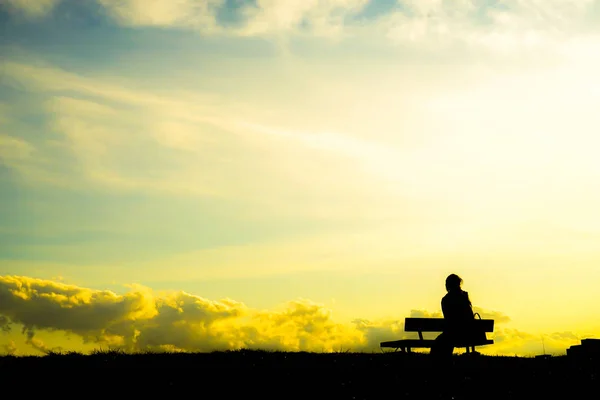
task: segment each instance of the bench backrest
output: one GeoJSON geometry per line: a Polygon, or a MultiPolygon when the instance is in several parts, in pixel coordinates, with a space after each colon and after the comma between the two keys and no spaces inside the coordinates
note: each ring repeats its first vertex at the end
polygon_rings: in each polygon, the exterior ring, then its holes
{"type": "MultiPolygon", "coordinates": [[[[442,332],[444,329],[444,318],[406,318],[404,329],[407,332],[442,332]]],[[[476,327],[485,332],[493,332],[494,324],[494,320],[486,319],[475,319],[474,322],[476,327]]]]}

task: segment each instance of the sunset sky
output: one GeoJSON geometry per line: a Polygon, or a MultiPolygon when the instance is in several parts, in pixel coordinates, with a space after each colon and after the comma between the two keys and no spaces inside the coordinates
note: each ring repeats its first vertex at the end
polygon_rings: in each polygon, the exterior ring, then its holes
{"type": "Polygon", "coordinates": [[[321,351],[378,351],[379,341],[404,338],[403,318],[421,315],[439,316],[446,275],[459,273],[479,314],[496,320],[493,345],[479,349],[488,354],[532,355],[544,352],[560,354],[584,337],[600,337],[600,76],[600,0],[0,0],[0,354],[41,354],[49,349],[81,351],[111,347],[129,350],[206,351],[243,348],[321,351]]]}

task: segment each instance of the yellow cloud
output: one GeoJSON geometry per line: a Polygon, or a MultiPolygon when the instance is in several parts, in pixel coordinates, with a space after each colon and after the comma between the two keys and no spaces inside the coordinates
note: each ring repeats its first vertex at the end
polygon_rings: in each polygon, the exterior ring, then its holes
{"type": "Polygon", "coordinates": [[[9,332],[10,330],[10,320],[6,317],[2,315],[0,315],[0,331],[5,332],[9,332]]]}
{"type": "MultiPolygon", "coordinates": [[[[413,333],[403,332],[403,320],[390,320],[372,321],[357,318],[350,324],[337,323],[332,316],[332,310],[306,299],[292,300],[277,310],[254,310],[232,299],[214,301],[183,292],[174,292],[158,295],[148,288],[132,284],[129,292],[119,295],[109,291],[94,290],[46,280],[15,276],[1,276],[0,281],[0,322],[5,332],[10,324],[20,324],[26,338],[24,343],[33,349],[41,352],[71,350],[63,346],[55,346],[35,336],[37,332],[61,332],[78,335],[88,344],[117,347],[129,351],[208,351],[247,348],[292,351],[330,352],[335,351],[377,351],[381,341],[413,337],[413,333]]],[[[498,326],[492,336],[497,343],[482,350],[490,354],[539,354],[540,337],[501,326],[509,320],[504,314],[478,309],[484,318],[496,318],[498,326]]],[[[544,336],[546,351],[550,353],[560,352],[578,341],[580,336],[569,331],[544,336]]],[[[440,311],[410,310],[409,317],[441,317],[440,311]]],[[[17,351],[13,340],[5,345],[6,352],[13,354],[17,351]]],[[[27,349],[19,349],[19,353],[25,353],[27,349]]]]}
{"type": "Polygon", "coordinates": [[[495,311],[485,310],[480,307],[474,306],[473,309],[474,312],[479,314],[482,319],[491,319],[495,321],[495,325],[500,324],[504,324],[510,322],[510,318],[504,314],[500,312],[495,311]]]}
{"type": "Polygon", "coordinates": [[[554,355],[565,354],[565,349],[573,345],[579,344],[583,336],[577,334],[573,332],[564,332],[540,335],[535,335],[515,329],[509,328],[498,328],[489,337],[494,339],[494,353],[501,355],[519,355],[528,356],[545,353],[554,355]]]}
{"type": "Polygon", "coordinates": [[[133,321],[139,318],[149,318],[156,314],[156,305],[151,300],[147,291],[138,289],[122,296],[118,296],[110,291],[95,291],[55,282],[32,278],[7,276],[0,279],[0,313],[14,322],[23,325],[27,331],[33,332],[35,329],[60,330],[72,332],[81,336],[88,340],[101,340],[105,338],[120,335],[119,329],[125,321],[133,321]]]}

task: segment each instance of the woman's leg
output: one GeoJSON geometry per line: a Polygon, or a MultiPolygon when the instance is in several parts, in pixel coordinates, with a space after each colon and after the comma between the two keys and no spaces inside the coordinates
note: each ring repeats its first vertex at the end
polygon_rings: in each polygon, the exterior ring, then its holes
{"type": "Polygon", "coordinates": [[[454,347],[450,342],[449,337],[446,333],[441,333],[435,340],[431,350],[430,354],[434,356],[444,357],[448,357],[452,355],[454,347]]]}

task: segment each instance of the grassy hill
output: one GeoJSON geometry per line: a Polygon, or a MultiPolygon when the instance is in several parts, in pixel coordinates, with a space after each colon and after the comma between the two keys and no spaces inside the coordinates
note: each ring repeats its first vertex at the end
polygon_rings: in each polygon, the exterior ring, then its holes
{"type": "Polygon", "coordinates": [[[41,357],[23,357],[5,356],[0,359],[0,374],[7,385],[32,376],[28,390],[45,389],[50,382],[61,390],[83,387],[84,393],[109,396],[132,394],[154,397],[191,396],[195,398],[220,399],[237,398],[260,399],[270,398],[337,399],[529,399],[549,399],[560,398],[587,399],[600,398],[600,362],[593,360],[576,360],[563,356],[545,359],[537,358],[455,355],[447,363],[436,363],[426,354],[385,353],[381,354],[349,353],[292,353],[243,350],[239,351],[204,353],[159,353],[127,354],[119,352],[97,352],[90,355],[70,354],[51,354],[41,357]]]}

